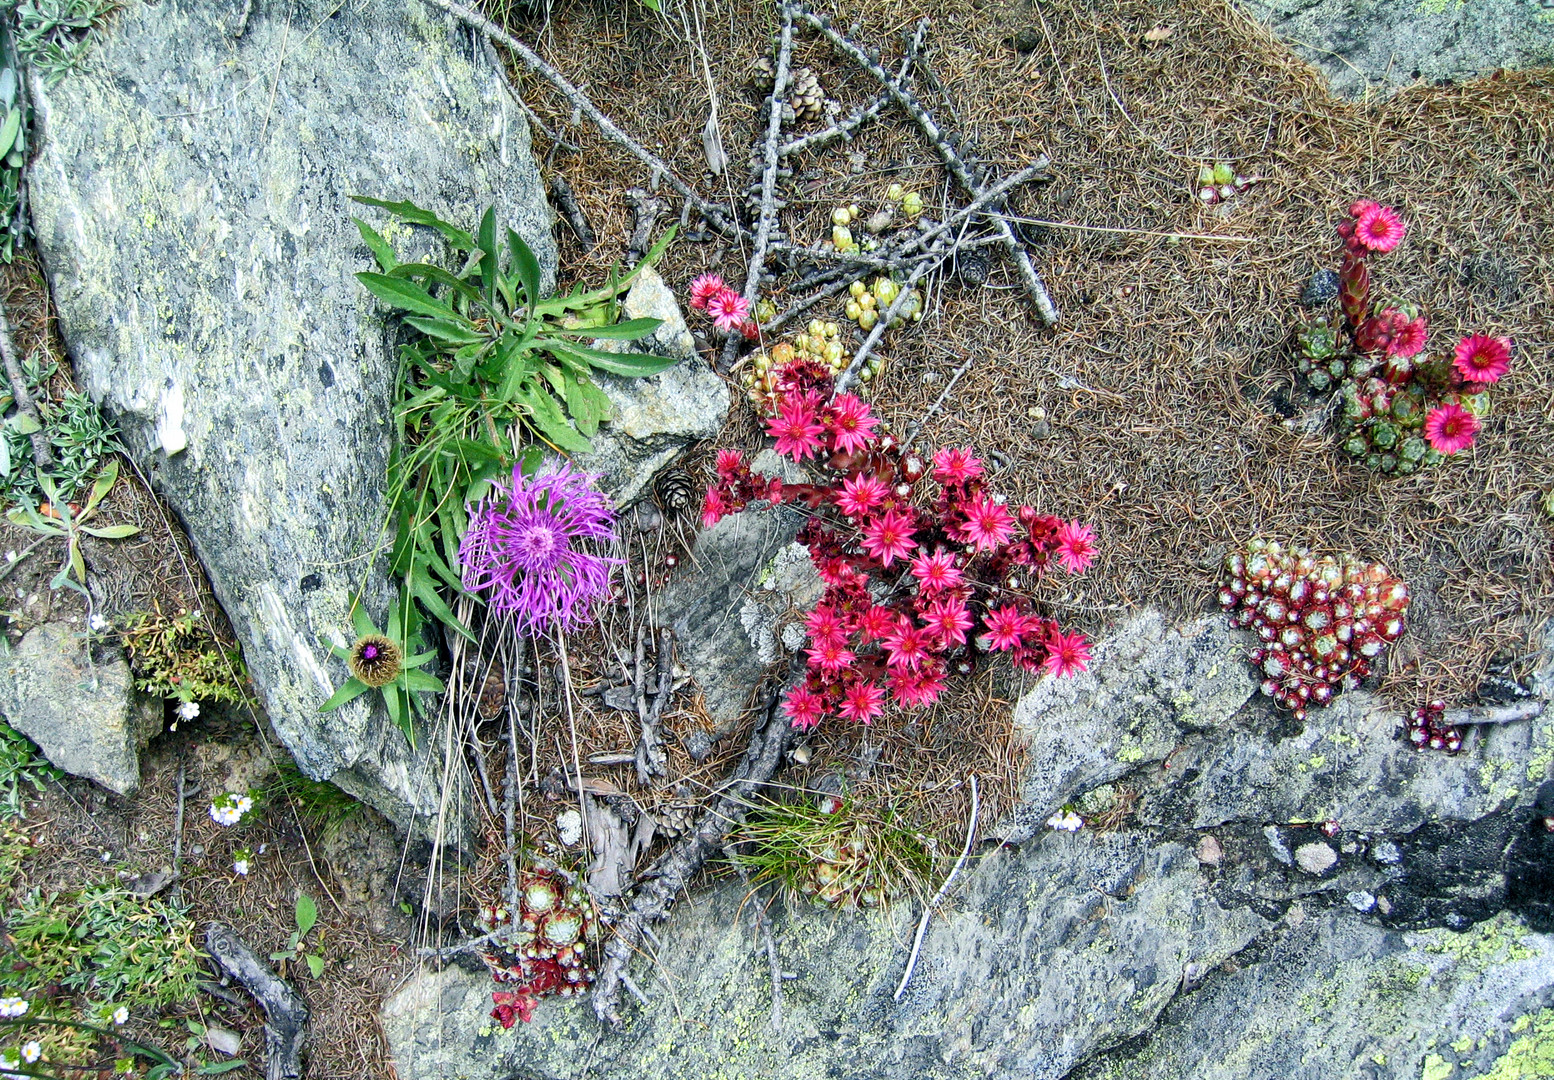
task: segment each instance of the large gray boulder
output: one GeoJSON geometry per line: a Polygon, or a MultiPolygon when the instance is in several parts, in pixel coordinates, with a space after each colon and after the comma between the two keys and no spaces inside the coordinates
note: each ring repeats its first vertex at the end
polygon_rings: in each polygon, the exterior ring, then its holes
{"type": "Polygon", "coordinates": [[[581,1046],[596,1078],[669,1077],[704,1072],[773,1077],[1196,1080],[1200,1077],[1405,1078],[1539,1075],[1492,1069],[1550,1050],[1554,1026],[1554,854],[1554,722],[1538,716],[1476,733],[1459,756],[1416,751],[1398,737],[1403,718],[1358,691],[1296,726],[1257,695],[1244,656],[1252,640],[1215,615],[1178,625],[1145,611],[1096,644],[1092,671],[1070,680],[1042,679],[1014,708],[1031,750],[1020,810],[985,831],[1002,841],[971,864],[955,899],[931,924],[916,974],[899,1002],[894,997],[910,947],[915,904],[884,913],[834,912],[784,901],[771,908],[782,999],[774,1021],[770,958],[753,914],[766,900],[732,884],[687,898],[637,971],[647,1005],[629,1002],[624,1030],[600,1035],[586,1002],[548,1002],[509,1032],[490,1019],[492,981],[453,967],[419,975],[385,1005],[384,1024],[400,1078],[575,1077],[581,1046]],[[1069,834],[1046,827],[1053,811],[1072,806],[1087,814],[1121,806],[1122,832],[1069,834]]]}
{"type": "Polygon", "coordinates": [[[1336,96],[1358,98],[1372,92],[1385,96],[1410,84],[1465,80],[1503,68],[1514,69],[1554,65],[1554,7],[1545,0],[1241,0],[1253,16],[1290,43],[1293,50],[1322,71],[1336,96]]]}
{"type": "MultiPolygon", "coordinates": [[[[347,675],[320,639],[349,632],[348,599],[359,590],[380,620],[389,599],[381,559],[394,340],[383,314],[351,275],[373,266],[350,217],[356,213],[384,225],[386,216],[348,201],[352,194],[412,200],[455,222],[473,224],[492,202],[538,253],[548,281],[556,269],[549,215],[522,116],[479,40],[420,0],[255,2],[245,22],[234,18],[245,5],[199,0],[130,1],[96,34],[89,68],[51,88],[35,84],[40,149],[29,176],[35,227],[66,342],[84,388],[119,421],[128,447],[180,516],[231,620],[274,728],[308,775],[333,779],[404,825],[437,810],[440,772],[393,727],[373,695],[325,716],[317,708],[347,675]]],[[[401,227],[392,239],[441,257],[432,239],[401,227]]]]}

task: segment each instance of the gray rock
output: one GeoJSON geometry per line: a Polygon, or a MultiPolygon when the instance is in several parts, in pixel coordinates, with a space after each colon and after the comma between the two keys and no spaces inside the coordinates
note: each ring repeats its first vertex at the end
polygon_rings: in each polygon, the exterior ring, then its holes
{"type": "Polygon", "coordinates": [[[1338,855],[1328,843],[1312,842],[1298,846],[1294,853],[1294,862],[1301,870],[1314,875],[1322,875],[1332,868],[1338,861],[1338,855]]]}
{"type": "MultiPolygon", "coordinates": [[[[65,338],[85,388],[120,424],[129,448],[179,514],[229,616],[274,728],[306,773],[333,780],[403,824],[437,809],[438,787],[424,737],[413,754],[372,695],[326,716],[316,710],[347,674],[320,638],[349,632],[348,599],[361,588],[370,612],[381,619],[390,592],[370,552],[380,542],[395,344],[383,314],[351,275],[374,266],[350,218],[359,214],[387,227],[385,214],[349,202],[352,193],[415,201],[458,223],[473,223],[491,202],[538,253],[547,281],[554,277],[555,253],[542,185],[528,148],[528,131],[498,72],[467,33],[428,5],[408,2],[257,4],[240,38],[228,33],[229,5],[168,0],[126,3],[95,37],[92,67],[51,89],[38,84],[39,152],[29,177],[34,224],[65,338]]],[[[388,227],[401,249],[444,256],[423,230],[388,227]]]]}
{"type": "Polygon", "coordinates": [[[810,905],[771,908],[780,964],[797,978],[783,983],[780,1026],[771,1024],[771,968],[743,886],[723,886],[687,901],[660,935],[659,977],[640,980],[651,1006],[632,1010],[625,1032],[599,1037],[588,1003],[557,999],[540,1004],[531,1023],[503,1032],[490,1018],[492,982],[452,967],[413,978],[383,1009],[390,1050],[400,1080],[523,1075],[534,1080],[575,1076],[579,1047],[592,1046],[591,1075],[606,1078],[712,1075],[779,1077],[1011,1077],[1058,1080],[1089,1054],[1142,1032],[1177,991],[1186,971],[1210,969],[1238,951],[1269,924],[1247,910],[1226,911],[1209,895],[1191,850],[1173,842],[1154,847],[1139,836],[1053,835],[1022,849],[991,851],[971,872],[960,905],[930,930],[913,979],[899,1003],[892,999],[904,968],[916,912],[905,903],[886,913],[833,912],[810,905]],[[712,1018],[712,1026],[696,1034],[680,1018],[712,1018]]]}
{"type": "MultiPolygon", "coordinates": [[[[1544,1011],[1554,998],[1554,940],[1505,914],[1460,934],[1440,929],[1405,934],[1376,928],[1339,909],[1309,918],[1271,948],[1259,962],[1242,964],[1233,974],[1215,974],[1198,992],[1180,997],[1165,1011],[1158,1031],[1140,1043],[1104,1056],[1074,1073],[1073,1080],[1241,1080],[1250,1077],[1290,1080],[1409,1080],[1477,1077],[1490,1074],[1512,1043],[1538,1025],[1545,1040],[1554,1028],[1554,1014],[1544,1011]]],[[[1536,1076],[1508,1069],[1494,1076],[1536,1076]]]]}
{"type": "Polygon", "coordinates": [[[1346,894],[1346,900],[1355,910],[1363,913],[1372,910],[1376,904],[1376,898],[1372,893],[1362,890],[1353,890],[1346,894]]]}
{"type": "MultiPolygon", "coordinates": [[[[670,584],[663,594],[660,620],[674,631],[682,662],[703,691],[705,707],[717,726],[710,735],[714,740],[730,733],[751,703],[754,690],[777,657],[775,635],[781,628],[760,613],[786,612],[818,598],[811,566],[807,578],[802,571],[808,560],[779,573],[784,589],[765,589],[765,584],[778,584],[772,573],[774,560],[790,546],[805,517],[792,506],[770,509],[751,509],[729,516],[698,534],[685,572],[670,584]],[[753,601],[761,611],[749,609],[753,601]]],[[[755,472],[797,479],[797,467],[767,451],[750,463],[755,472]]]]}
{"type": "Polygon", "coordinates": [[[138,753],[161,728],[160,703],[142,702],[135,693],[129,667],[121,653],[107,648],[99,659],[89,656],[83,637],[61,623],[43,623],[29,630],[13,650],[0,639],[0,712],[14,728],[31,738],[50,762],[67,773],[92,780],[121,795],[133,795],[140,787],[138,753]]]}
{"type": "MultiPolygon", "coordinates": [[[[640,380],[599,374],[598,382],[612,402],[613,418],[593,439],[594,451],[575,457],[580,467],[600,475],[600,486],[621,505],[630,504],[651,488],[654,477],[695,441],[716,437],[727,416],[730,400],[727,384],[695,354],[693,341],[672,291],[652,268],[646,268],[622,300],[622,319],[657,318],[664,324],[650,337],[631,346],[637,351],[672,357],[682,362],[658,375],[640,380]]],[[[600,341],[594,344],[605,349],[621,343],[600,341]]]]}
{"type": "Polygon", "coordinates": [[[1022,805],[997,833],[1015,843],[1038,833],[1048,816],[1077,794],[1146,767],[1155,768],[1178,748],[1184,732],[1224,726],[1257,689],[1246,663],[1232,658],[1240,638],[1223,617],[1205,617],[1180,628],[1170,627],[1161,614],[1152,611],[1136,616],[1094,647],[1090,671],[1068,679],[1044,678],[1015,707],[1014,722],[1030,746],[1030,766],[1022,790],[1022,805]]]}
{"type": "Polygon", "coordinates": [[[1378,0],[1242,0],[1251,14],[1292,45],[1295,52],[1322,70],[1335,94],[1353,99],[1374,90],[1384,95],[1417,82],[1435,83],[1468,79],[1502,68],[1527,68],[1554,64],[1554,33],[1550,33],[1549,6],[1537,0],[1378,0]]]}
{"type": "Polygon", "coordinates": [[[1287,845],[1284,841],[1281,831],[1277,826],[1269,825],[1263,828],[1263,833],[1270,851],[1277,860],[1287,866],[1293,865],[1293,857],[1287,845]]]}

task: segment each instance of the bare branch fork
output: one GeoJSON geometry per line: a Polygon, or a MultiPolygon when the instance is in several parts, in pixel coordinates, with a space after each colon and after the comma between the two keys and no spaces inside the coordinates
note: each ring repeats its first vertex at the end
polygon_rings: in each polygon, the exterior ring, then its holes
{"type": "MultiPolygon", "coordinates": [[[[793,13],[789,3],[782,4],[782,23],[772,90],[768,102],[768,119],[760,184],[760,200],[756,230],[743,293],[744,299],[753,311],[770,242],[776,223],[776,185],[779,161],[779,141],[781,133],[783,97],[787,87],[792,47],[793,13]]],[[[736,327],[724,345],[721,367],[726,371],[736,357],[742,335],[736,327]]]]}
{"type": "Polygon", "coordinates": [[[602,1022],[618,1027],[621,1022],[619,1002],[629,963],[645,935],[651,935],[650,923],[663,920],[676,897],[683,892],[709,856],[722,849],[727,835],[743,819],[752,795],[774,775],[792,738],[792,725],[778,706],[779,692],[773,689],[765,705],[760,728],[755,732],[740,764],[693,830],[686,834],[654,863],[606,946],[593,993],[594,1012],[602,1022]]]}
{"type": "MultiPolygon", "coordinates": [[[[977,197],[984,189],[977,163],[966,159],[948,139],[943,131],[907,85],[894,78],[855,44],[833,28],[829,19],[800,4],[793,9],[795,16],[820,32],[838,50],[861,67],[880,83],[886,94],[910,116],[933,146],[953,178],[968,196],[977,197]]],[[[1007,253],[1016,266],[1039,315],[1048,326],[1058,322],[1058,314],[1026,251],[1015,236],[1009,222],[1000,215],[1001,203],[994,203],[987,216],[1007,253]]]]}
{"type": "Polygon", "coordinates": [[[669,165],[635,140],[599,110],[585,94],[525,44],[479,13],[451,0],[426,0],[507,49],[533,71],[548,82],[610,139],[622,146],[661,175],[672,188],[690,203],[715,230],[726,236],[739,235],[742,230],[724,207],[709,202],[676,175],[669,165]]]}

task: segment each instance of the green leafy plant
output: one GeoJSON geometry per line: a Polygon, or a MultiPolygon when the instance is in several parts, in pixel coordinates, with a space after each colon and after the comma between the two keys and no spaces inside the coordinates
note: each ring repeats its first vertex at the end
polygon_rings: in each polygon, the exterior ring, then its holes
{"type": "Polygon", "coordinates": [[[326,963],[320,954],[307,952],[305,939],[316,923],[318,914],[316,903],[306,894],[298,892],[294,915],[296,928],[291,934],[286,947],[270,954],[270,959],[278,962],[291,961],[303,961],[314,978],[320,978],[326,963]]]}
{"type": "Polygon", "coordinates": [[[22,784],[29,784],[41,794],[45,780],[59,780],[64,775],[38,753],[36,746],[28,738],[0,720],[0,820],[25,816],[25,792],[22,784]]]}
{"type": "MultiPolygon", "coordinates": [[[[456,273],[430,263],[401,262],[392,245],[366,221],[354,219],[380,270],[356,275],[380,302],[400,313],[412,339],[401,347],[395,394],[395,440],[389,463],[387,500],[394,536],[390,572],[430,615],[458,633],[474,639],[437,590],[464,591],[456,571],[458,541],[467,527],[465,504],[482,497],[492,479],[511,472],[515,462],[512,428],[520,427],[562,452],[586,452],[599,425],[610,418],[610,402],[591,377],[597,371],[628,377],[650,376],[674,364],[672,358],[600,349],[592,340],[637,341],[656,331],[661,321],[641,318],[615,324],[617,299],[643,269],[658,259],[674,235],[671,229],[633,271],[589,292],[579,286],[565,296],[542,296],[540,262],[512,228],[499,237],[494,207],[485,212],[474,235],[413,204],[357,197],[358,202],[386,210],[404,223],[436,230],[463,265],[456,273]]],[[[408,629],[413,621],[408,610],[400,617],[408,629]]]]}
{"type": "Polygon", "coordinates": [[[17,27],[16,46],[21,58],[38,71],[49,85],[53,86],[81,64],[89,47],[88,35],[93,28],[100,25],[107,15],[119,6],[117,0],[25,0],[14,5],[17,27]]]}
{"type": "Polygon", "coordinates": [[[0,259],[9,263],[14,256],[15,247],[25,228],[21,215],[21,179],[26,160],[30,111],[23,91],[22,72],[8,28],[0,29],[0,116],[4,116],[0,123],[0,259]]]}
{"type": "Polygon", "coordinates": [[[420,647],[421,641],[418,628],[408,626],[407,621],[416,617],[414,607],[408,603],[409,594],[402,594],[400,600],[390,607],[385,634],[379,631],[358,598],[352,603],[351,615],[358,639],[349,649],[330,643],[329,650],[347,662],[353,673],[320,708],[321,713],[331,711],[376,688],[382,695],[391,718],[414,746],[413,716],[422,710],[419,692],[441,692],[446,688],[440,679],[418,669],[437,656],[432,650],[411,653],[411,646],[420,647]],[[379,655],[364,655],[369,647],[384,651],[379,655]]]}
{"type": "Polygon", "coordinates": [[[89,596],[86,587],[86,567],[80,551],[81,536],[85,534],[106,539],[119,539],[138,534],[139,527],[128,524],[91,527],[84,524],[94,517],[101,502],[118,480],[118,463],[114,459],[99,474],[84,505],[78,509],[61,499],[52,477],[39,475],[39,486],[50,501],[37,507],[26,501],[6,514],[12,522],[44,535],[68,539],[66,560],[50,582],[50,587],[56,589],[67,586],[89,596]]]}
{"type": "Polygon", "coordinates": [[[74,893],[43,892],[35,888],[15,901],[7,914],[8,938],[0,950],[0,993],[27,998],[54,984],[98,1002],[118,1002],[130,1007],[166,1005],[187,1000],[194,995],[204,955],[197,942],[198,930],[182,905],[157,898],[138,898],[116,885],[96,884],[74,893]]]}
{"type": "Polygon", "coordinates": [[[136,676],[136,688],[151,695],[188,702],[208,701],[241,704],[255,700],[248,688],[248,673],[238,647],[223,647],[197,613],[183,610],[170,618],[157,609],[132,616],[120,633],[136,676]]]}

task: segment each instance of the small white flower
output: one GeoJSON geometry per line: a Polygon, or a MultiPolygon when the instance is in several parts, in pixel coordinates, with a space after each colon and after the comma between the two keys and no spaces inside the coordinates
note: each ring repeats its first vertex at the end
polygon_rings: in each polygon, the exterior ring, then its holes
{"type": "Polygon", "coordinates": [[[0,1053],[0,1069],[8,1070],[18,1068],[20,1064],[20,1059],[15,1050],[9,1049],[0,1053]]]}
{"type": "Polygon", "coordinates": [[[13,563],[17,561],[18,557],[17,552],[13,549],[6,552],[5,557],[7,563],[13,563]]]}
{"type": "Polygon", "coordinates": [[[42,1054],[42,1049],[39,1041],[33,1040],[25,1044],[21,1051],[21,1055],[24,1061],[29,1064],[36,1063],[40,1058],[42,1054]]]}
{"type": "Polygon", "coordinates": [[[234,861],[233,868],[236,873],[242,876],[247,876],[249,872],[249,863],[247,860],[239,859],[234,861]]]}
{"type": "Polygon", "coordinates": [[[112,1023],[116,1026],[124,1025],[129,1018],[129,1012],[126,1006],[120,1005],[113,1013],[111,1017],[112,1023]]]}
{"type": "Polygon", "coordinates": [[[28,1011],[29,1003],[25,1000],[17,997],[0,998],[0,1018],[10,1019],[21,1017],[28,1011]]]}
{"type": "Polygon", "coordinates": [[[198,703],[191,701],[186,701],[179,704],[175,711],[180,721],[190,721],[197,717],[200,713],[200,707],[198,703]]]}
{"type": "Polygon", "coordinates": [[[213,799],[210,809],[210,815],[213,821],[224,826],[230,826],[239,823],[253,806],[252,798],[245,794],[225,793],[213,799]]]}
{"type": "Polygon", "coordinates": [[[108,628],[110,624],[109,620],[101,614],[93,614],[89,620],[90,629],[94,631],[100,632],[108,628]]]}
{"type": "Polygon", "coordinates": [[[1071,810],[1061,810],[1050,817],[1046,823],[1051,829],[1070,832],[1077,832],[1083,825],[1083,820],[1071,810]]]}

